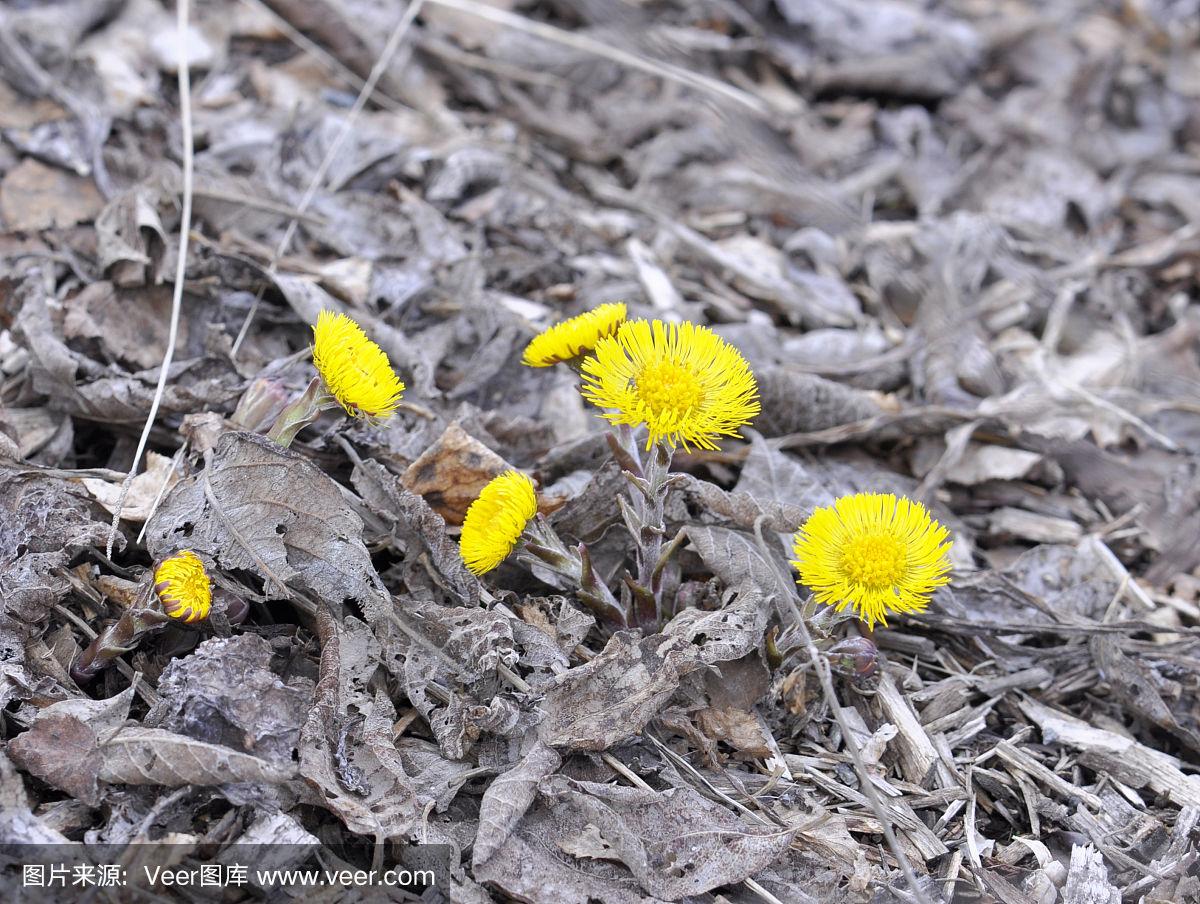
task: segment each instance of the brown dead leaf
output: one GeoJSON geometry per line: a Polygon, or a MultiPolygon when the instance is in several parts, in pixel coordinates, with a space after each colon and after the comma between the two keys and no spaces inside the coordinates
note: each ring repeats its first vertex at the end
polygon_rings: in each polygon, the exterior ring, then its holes
{"type": "MultiPolygon", "coordinates": [[[[178,483],[180,476],[174,465],[173,459],[149,450],[146,456],[146,468],[131,481],[121,509],[121,519],[135,523],[144,522],[152,512],[154,504],[164,493],[178,483]]],[[[97,478],[83,478],[81,482],[91,495],[110,513],[114,513],[121,498],[121,483],[97,478]]]]}
{"type": "Polygon", "coordinates": [[[502,849],[474,872],[479,880],[493,882],[521,899],[584,902],[599,896],[606,901],[641,901],[627,891],[630,877],[654,900],[678,900],[754,876],[786,852],[795,832],[747,825],[725,808],[707,800],[689,788],[672,788],[663,792],[580,781],[556,775],[539,783],[539,800],[502,849]],[[563,851],[563,842],[583,855],[567,865],[555,851],[563,851]]]}
{"type": "Polygon", "coordinates": [[[765,436],[772,437],[795,433],[815,432],[840,425],[866,420],[884,412],[881,396],[877,393],[857,389],[811,374],[777,368],[757,375],[762,399],[763,412],[753,425],[765,436]]]}
{"type": "Polygon", "coordinates": [[[420,815],[422,805],[410,785],[389,734],[386,744],[379,735],[395,720],[395,710],[384,695],[370,695],[366,685],[378,667],[379,647],[368,626],[353,617],[338,623],[324,607],[317,612],[317,630],[321,645],[321,663],[315,701],[301,732],[299,772],[316,791],[316,800],[339,818],[352,833],[390,837],[405,833],[420,815]],[[368,743],[351,743],[354,736],[368,739],[368,743]]]}
{"type": "Polygon", "coordinates": [[[64,428],[68,422],[61,413],[53,411],[47,407],[21,408],[1,407],[0,412],[0,433],[9,433],[14,436],[18,444],[17,454],[26,460],[51,442],[64,428]]]}
{"type": "Polygon", "coordinates": [[[102,760],[95,732],[76,717],[66,714],[52,713],[39,717],[31,729],[14,739],[9,746],[9,753],[17,764],[54,787],[92,806],[98,805],[100,801],[98,782],[102,760]]]}
{"type": "Polygon", "coordinates": [[[298,743],[300,730],[312,703],[312,681],[294,676],[286,683],[269,668],[273,650],[268,642],[255,634],[243,634],[232,637],[207,639],[186,657],[173,660],[161,674],[157,688],[160,699],[146,716],[146,724],[171,730],[208,743],[218,744],[280,764],[291,764],[298,743]]]}
{"type": "Polygon", "coordinates": [[[409,490],[425,498],[431,507],[451,524],[461,524],[468,508],[489,481],[510,466],[503,459],[469,434],[457,422],[449,425],[439,439],[411,464],[401,479],[409,490]]]}
{"type": "Polygon", "coordinates": [[[49,705],[39,710],[31,728],[10,743],[9,752],[17,763],[52,786],[91,806],[100,804],[99,779],[103,761],[99,747],[115,734],[126,720],[133,694],[132,688],[110,699],[73,698],[49,705]]]}
{"type": "Polygon", "coordinates": [[[496,778],[489,786],[480,802],[479,825],[472,853],[472,862],[477,867],[486,861],[502,847],[535,799],[539,782],[555,772],[562,763],[562,758],[554,749],[538,742],[516,765],[496,778]]]}
{"type": "Polygon", "coordinates": [[[10,170],[0,183],[0,219],[10,230],[21,231],[62,228],[93,220],[103,207],[103,199],[91,179],[76,176],[59,169],[47,166],[31,158],[27,158],[10,170]]]}
{"type": "Polygon", "coordinates": [[[108,275],[116,286],[158,285],[164,277],[161,268],[165,265],[164,248],[168,239],[158,211],[174,202],[176,175],[170,171],[164,171],[116,196],[105,206],[96,221],[99,265],[102,273],[108,275]]]}
{"type": "MultiPolygon", "coordinates": [[[[172,298],[171,288],[165,286],[137,289],[119,289],[106,281],[92,284],[66,301],[62,335],[80,348],[80,340],[95,340],[100,347],[102,356],[129,365],[131,370],[155,367],[161,362],[167,346],[172,298]]],[[[190,331],[190,318],[185,316],[180,319],[177,349],[187,349],[190,331]]]]}
{"type": "Polygon", "coordinates": [[[179,787],[190,785],[216,785],[245,782],[277,784],[290,780],[295,774],[295,766],[283,766],[218,745],[204,743],[166,730],[149,728],[127,728],[119,731],[99,748],[102,759],[99,776],[102,781],[122,784],[179,787]]]}
{"type": "Polygon", "coordinates": [[[772,753],[768,736],[761,723],[761,717],[756,713],[729,707],[707,707],[695,715],[700,728],[711,740],[726,743],[741,753],[754,757],[769,757],[772,753]]]}
{"type": "Polygon", "coordinates": [[[410,592],[428,593],[438,598],[443,592],[451,597],[451,602],[467,606],[478,605],[481,586],[478,578],[467,569],[459,552],[458,544],[447,536],[445,523],[422,497],[405,488],[397,477],[374,460],[365,460],[355,466],[351,477],[352,483],[372,511],[390,523],[393,537],[400,541],[405,552],[406,583],[410,592]]]}

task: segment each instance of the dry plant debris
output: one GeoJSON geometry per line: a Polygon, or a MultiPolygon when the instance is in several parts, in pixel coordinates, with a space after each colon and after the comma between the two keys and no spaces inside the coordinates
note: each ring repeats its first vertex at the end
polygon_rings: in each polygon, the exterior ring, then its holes
{"type": "Polygon", "coordinates": [[[459,902],[1167,902],[1200,901],[1200,7],[1195,0],[711,0],[424,0],[216,0],[194,4],[181,42],[172,5],[146,0],[6,4],[0,24],[0,845],[69,840],[111,844],[166,838],[215,854],[238,842],[451,844],[454,868],[438,899],[459,902]],[[171,327],[175,267],[185,274],[177,330],[171,327]],[[154,406],[147,457],[126,483],[154,406]]]}

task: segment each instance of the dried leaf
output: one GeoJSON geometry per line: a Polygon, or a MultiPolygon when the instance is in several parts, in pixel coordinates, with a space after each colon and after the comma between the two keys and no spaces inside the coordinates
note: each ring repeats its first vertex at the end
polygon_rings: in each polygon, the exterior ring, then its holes
{"type": "Polygon", "coordinates": [[[401,479],[407,489],[423,497],[430,506],[450,523],[461,524],[468,508],[488,482],[510,467],[503,459],[465,431],[456,423],[451,423],[445,431],[407,470],[401,479]]]}
{"type": "MultiPolygon", "coordinates": [[[[121,508],[121,515],[124,520],[136,523],[144,522],[152,513],[155,502],[159,500],[161,494],[172,488],[180,479],[172,458],[150,451],[146,454],[146,466],[130,483],[121,508]]],[[[80,482],[96,500],[110,513],[115,512],[122,495],[121,482],[104,480],[97,478],[85,478],[80,482]]]]}
{"type": "Polygon", "coordinates": [[[351,479],[354,486],[372,511],[391,522],[393,535],[403,542],[406,555],[406,581],[410,592],[422,591],[430,593],[448,590],[453,597],[452,602],[470,606],[479,605],[481,583],[466,567],[462,560],[457,543],[447,535],[445,523],[420,496],[406,489],[398,478],[388,472],[376,461],[366,460],[356,465],[351,479]],[[425,569],[417,567],[420,561],[434,573],[420,578],[425,569]],[[414,554],[419,548],[425,554],[414,554]]]}
{"type": "Polygon", "coordinates": [[[538,784],[558,769],[562,762],[561,756],[552,748],[538,741],[516,765],[496,778],[487,789],[480,803],[479,826],[472,853],[472,863],[477,868],[494,855],[505,843],[536,797],[538,784]]]}
{"type": "Polygon", "coordinates": [[[199,645],[191,655],[171,661],[160,677],[158,687],[159,700],[146,717],[145,722],[209,743],[222,745],[281,765],[293,763],[301,728],[312,703],[312,683],[306,678],[292,678],[286,685],[269,667],[273,649],[265,639],[246,633],[230,638],[212,638],[199,645]]]}
{"type": "Polygon", "coordinates": [[[592,661],[562,673],[546,690],[542,705],[545,715],[538,727],[538,738],[547,745],[577,750],[604,750],[638,733],[675,692],[682,677],[700,666],[699,651],[684,639],[676,636],[654,635],[638,640],[628,632],[618,632],[592,661]]]}
{"type": "Polygon", "coordinates": [[[349,830],[358,834],[391,837],[403,834],[420,817],[421,807],[398,759],[395,748],[380,740],[381,721],[390,727],[396,713],[386,697],[368,694],[367,685],[379,662],[379,646],[367,625],[352,617],[339,624],[323,607],[317,614],[317,627],[321,645],[321,667],[315,701],[301,732],[299,772],[316,791],[318,801],[341,819],[349,830]],[[354,732],[370,740],[365,744],[349,743],[354,732]]]}
{"type": "Polygon", "coordinates": [[[69,174],[59,169],[48,167],[29,157],[9,170],[0,183],[0,218],[9,230],[26,231],[61,228],[92,220],[101,210],[103,201],[92,180],[69,174]]]}
{"type": "Polygon", "coordinates": [[[31,729],[12,741],[9,746],[9,752],[18,765],[55,787],[92,806],[98,805],[101,801],[98,781],[103,761],[95,732],[76,717],[60,713],[48,713],[42,712],[31,729]]]}
{"type": "Polygon", "coordinates": [[[222,436],[208,468],[181,481],[166,497],[146,529],[147,546],[157,558],[187,548],[207,555],[226,568],[256,571],[272,591],[287,596],[288,586],[327,601],[354,600],[365,606],[379,607],[387,597],[362,540],[363,522],[344,499],[338,485],[306,458],[253,433],[230,432],[222,436]]]}
{"type": "Polygon", "coordinates": [[[852,388],[812,374],[775,368],[756,375],[758,380],[763,411],[753,426],[765,436],[772,437],[795,433],[813,432],[869,419],[884,413],[877,394],[852,388]]]}
{"type": "Polygon", "coordinates": [[[290,780],[295,774],[295,766],[282,766],[217,745],[203,743],[162,729],[144,728],[125,728],[100,746],[101,764],[98,776],[103,782],[174,787],[193,785],[219,785],[242,782],[277,784],[290,780]]]}
{"type": "Polygon", "coordinates": [[[589,782],[576,782],[561,776],[547,780],[542,786],[547,796],[568,806],[572,821],[579,820],[596,826],[600,833],[647,893],[662,899],[675,900],[741,881],[763,870],[787,851],[795,832],[748,826],[726,809],[707,800],[689,788],[675,788],[661,792],[589,782]]]}

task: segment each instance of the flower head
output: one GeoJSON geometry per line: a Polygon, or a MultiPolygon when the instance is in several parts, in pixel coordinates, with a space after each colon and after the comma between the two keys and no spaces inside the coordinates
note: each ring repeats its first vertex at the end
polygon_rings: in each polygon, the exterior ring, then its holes
{"type": "Polygon", "coordinates": [[[627,313],[626,305],[622,303],[608,303],[552,326],[535,337],[524,350],[523,363],[533,367],[546,367],[573,359],[592,351],[600,339],[613,335],[624,321],[627,313]]]}
{"type": "Polygon", "coordinates": [[[857,494],[841,497],[830,507],[817,508],[795,536],[793,563],[800,576],[799,582],[814,590],[816,601],[837,606],[839,612],[849,606],[871,627],[877,622],[887,626],[886,613],[923,612],[934,589],[949,582],[948,531],[931,518],[923,504],[889,494],[857,494]]]}
{"type": "Polygon", "coordinates": [[[395,411],[405,387],[391,367],[387,354],[366,336],[358,324],[344,314],[321,310],[314,328],[313,362],[328,390],[350,415],[387,418],[395,411]]]}
{"type": "Polygon", "coordinates": [[[468,569],[476,575],[481,575],[497,568],[513,550],[529,522],[537,514],[537,501],[533,481],[526,475],[513,469],[500,474],[488,483],[467,510],[460,537],[460,554],[468,569]]]}
{"type": "Polygon", "coordinates": [[[611,424],[646,425],[649,431],[647,448],[659,441],[716,450],[719,436],[737,436],[737,429],[751,421],[760,411],[755,378],[740,353],[708,328],[687,322],[675,325],[656,320],[625,322],[614,336],[598,340],[594,353],[582,362],[583,396],[603,410],[611,424]]]}
{"type": "Polygon", "coordinates": [[[154,571],[155,590],[168,616],[189,623],[201,620],[207,617],[211,608],[212,596],[211,585],[202,562],[192,551],[184,551],[169,557],[161,562],[154,571]]]}

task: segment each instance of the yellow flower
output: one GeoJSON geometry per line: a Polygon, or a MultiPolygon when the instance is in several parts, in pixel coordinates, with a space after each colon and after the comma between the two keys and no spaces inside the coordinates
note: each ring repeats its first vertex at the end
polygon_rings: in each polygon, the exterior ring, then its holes
{"type": "Polygon", "coordinates": [[[154,571],[155,589],[167,615],[189,623],[201,620],[208,616],[211,606],[211,585],[202,562],[192,551],[183,551],[163,560],[154,571]]]}
{"type": "Polygon", "coordinates": [[[583,354],[591,352],[601,338],[613,335],[624,321],[627,313],[626,305],[622,303],[609,303],[555,325],[536,336],[525,349],[523,363],[533,367],[547,367],[562,362],[569,361],[583,354]]]}
{"type": "Polygon", "coordinates": [[[751,421],[760,411],[755,378],[739,351],[707,328],[687,322],[676,325],[657,320],[625,322],[614,336],[599,340],[593,354],[582,362],[583,396],[605,411],[603,415],[613,424],[646,425],[649,431],[647,450],[658,441],[716,450],[719,436],[738,436],[737,429],[751,421]]]}
{"type": "Polygon", "coordinates": [[[850,606],[871,628],[877,622],[887,626],[886,613],[923,612],[934,589],[949,582],[948,531],[931,518],[923,504],[889,494],[859,494],[841,497],[830,507],[817,508],[795,536],[793,562],[802,583],[813,590],[818,603],[836,605],[839,612],[850,606]]]}
{"type": "Polygon", "coordinates": [[[385,418],[390,416],[397,408],[405,386],[392,369],[387,354],[366,336],[358,324],[344,314],[321,310],[314,328],[313,362],[328,390],[350,415],[385,418]]]}
{"type": "Polygon", "coordinates": [[[537,502],[533,481],[526,475],[513,469],[497,476],[487,484],[466,512],[460,538],[460,554],[468,569],[476,575],[481,575],[498,567],[513,550],[529,522],[537,514],[537,502]]]}

